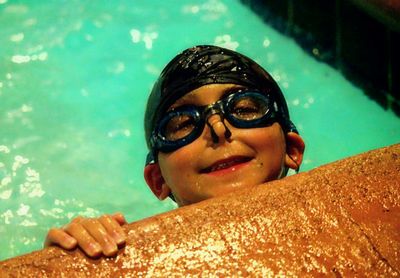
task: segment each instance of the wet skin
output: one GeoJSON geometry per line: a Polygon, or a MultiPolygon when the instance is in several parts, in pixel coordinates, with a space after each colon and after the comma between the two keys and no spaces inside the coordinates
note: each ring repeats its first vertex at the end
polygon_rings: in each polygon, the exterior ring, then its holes
{"type": "MultiPolygon", "coordinates": [[[[165,183],[164,188],[169,188],[180,206],[194,203],[231,192],[239,188],[257,185],[281,177],[284,169],[286,151],[285,136],[279,124],[275,123],[268,127],[256,128],[237,128],[233,126],[226,120],[222,123],[219,115],[212,115],[209,120],[218,136],[218,143],[213,143],[210,128],[206,125],[200,137],[189,144],[171,153],[158,153],[159,164],[165,183]],[[229,139],[225,138],[225,125],[232,133],[229,139]]],[[[178,107],[182,105],[193,105],[202,106],[214,103],[233,89],[242,87],[232,84],[209,84],[194,90],[178,100],[171,108],[178,107]]]]}

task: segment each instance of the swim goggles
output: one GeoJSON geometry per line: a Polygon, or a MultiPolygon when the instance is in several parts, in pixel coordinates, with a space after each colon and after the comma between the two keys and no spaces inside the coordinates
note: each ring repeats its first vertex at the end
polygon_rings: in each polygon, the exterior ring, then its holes
{"type": "MultiPolygon", "coordinates": [[[[210,127],[212,137],[214,142],[218,143],[218,137],[208,121],[210,116],[216,114],[220,115],[222,124],[225,119],[233,126],[239,128],[253,128],[269,126],[280,119],[280,114],[278,110],[278,105],[272,95],[255,90],[246,89],[237,91],[226,96],[212,104],[205,106],[184,105],[167,111],[154,130],[150,139],[150,146],[153,151],[172,152],[192,142],[200,136],[206,124],[210,127]]],[[[230,130],[225,125],[225,137],[228,138],[231,136],[230,130]]]]}

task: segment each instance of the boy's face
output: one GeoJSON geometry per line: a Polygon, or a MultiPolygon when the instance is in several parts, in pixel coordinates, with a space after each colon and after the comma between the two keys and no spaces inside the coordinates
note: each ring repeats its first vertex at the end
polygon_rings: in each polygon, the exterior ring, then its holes
{"type": "MultiPolygon", "coordinates": [[[[279,178],[284,171],[286,149],[285,136],[279,124],[275,123],[268,127],[256,128],[236,128],[224,119],[224,126],[219,115],[212,115],[209,120],[219,138],[217,144],[213,141],[210,128],[206,125],[201,135],[191,143],[170,153],[159,153],[158,161],[165,184],[172,192],[179,206],[198,202],[213,197],[222,195],[243,187],[256,185],[279,178]],[[224,135],[225,125],[231,132],[231,136],[226,139],[224,135]]],[[[198,88],[187,94],[174,103],[171,108],[187,104],[201,106],[208,105],[216,102],[229,90],[242,87],[232,84],[210,84],[198,88]]]]}

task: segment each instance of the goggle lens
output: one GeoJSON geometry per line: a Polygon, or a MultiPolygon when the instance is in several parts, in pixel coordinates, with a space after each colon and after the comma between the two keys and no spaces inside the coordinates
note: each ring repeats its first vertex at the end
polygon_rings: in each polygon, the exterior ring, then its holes
{"type": "Polygon", "coordinates": [[[269,109],[269,102],[267,98],[257,93],[248,93],[233,99],[227,103],[227,107],[229,116],[235,118],[235,120],[244,121],[248,121],[259,120],[268,113],[269,109]]]}
{"type": "Polygon", "coordinates": [[[194,115],[188,111],[182,111],[181,113],[173,114],[171,116],[165,125],[165,128],[163,128],[163,136],[169,141],[174,141],[179,140],[186,137],[192,133],[196,127],[197,122],[194,115]]]}

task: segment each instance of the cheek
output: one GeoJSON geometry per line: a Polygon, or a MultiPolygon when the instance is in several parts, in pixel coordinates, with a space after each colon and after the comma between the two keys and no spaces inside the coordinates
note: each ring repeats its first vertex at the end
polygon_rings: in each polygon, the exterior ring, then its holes
{"type": "Polygon", "coordinates": [[[179,186],[180,183],[185,184],[192,174],[194,170],[194,167],[196,156],[192,150],[187,150],[185,147],[178,150],[168,154],[160,154],[159,157],[160,167],[164,178],[167,184],[171,187],[179,186]]]}
{"type": "Polygon", "coordinates": [[[279,175],[281,170],[284,165],[286,151],[286,147],[284,135],[280,128],[272,127],[267,127],[258,129],[248,130],[243,136],[243,142],[253,149],[257,154],[257,161],[265,173],[271,173],[267,176],[273,177],[279,175]]]}
{"type": "Polygon", "coordinates": [[[195,161],[198,156],[193,148],[190,148],[187,146],[177,150],[169,155],[168,162],[170,165],[178,170],[183,168],[186,169],[191,169],[195,163],[195,161]]]}
{"type": "Polygon", "coordinates": [[[281,158],[284,157],[285,151],[285,143],[284,138],[276,134],[268,136],[258,136],[259,140],[254,140],[254,146],[263,153],[269,156],[277,158],[281,158]]]}
{"type": "Polygon", "coordinates": [[[200,199],[196,199],[199,191],[198,181],[198,177],[195,166],[196,158],[198,159],[198,155],[194,154],[193,151],[188,151],[183,148],[170,154],[159,154],[159,163],[164,180],[167,185],[172,191],[179,206],[200,201],[200,199]]]}

